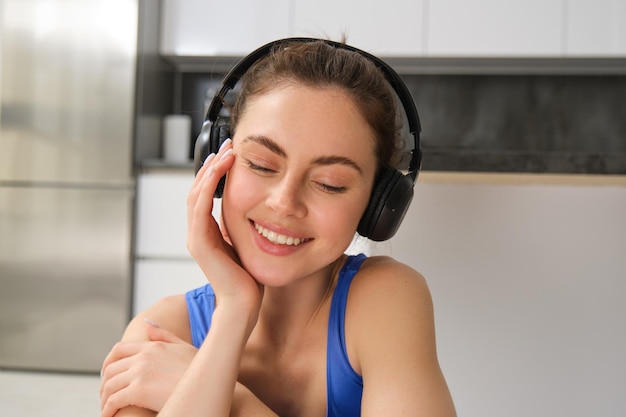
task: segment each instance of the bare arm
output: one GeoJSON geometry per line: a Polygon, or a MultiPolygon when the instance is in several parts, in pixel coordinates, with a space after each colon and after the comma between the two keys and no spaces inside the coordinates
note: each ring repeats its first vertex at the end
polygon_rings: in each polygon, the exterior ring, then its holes
{"type": "Polygon", "coordinates": [[[127,407],[120,410],[115,414],[115,417],[152,417],[157,416],[157,413],[153,411],[142,408],[136,407],[127,407]]]}
{"type": "Polygon", "coordinates": [[[229,416],[243,348],[252,328],[249,318],[238,309],[230,309],[220,305],[214,312],[211,329],[198,353],[180,382],[172,394],[159,415],[163,417],[172,416],[200,417],[213,416],[229,416]]]}
{"type": "Polygon", "coordinates": [[[235,388],[233,400],[233,404],[230,417],[278,417],[278,415],[271,410],[260,400],[246,387],[238,382],[235,388]]]}
{"type": "Polygon", "coordinates": [[[163,299],[133,319],[129,324],[120,342],[115,345],[103,363],[102,380],[100,391],[102,412],[102,417],[121,416],[149,416],[157,413],[149,410],[159,410],[195,354],[195,348],[189,343],[191,339],[184,296],[174,296],[163,299]],[[159,329],[146,322],[159,323],[159,329]]]}
{"type": "MultiPolygon", "coordinates": [[[[233,164],[232,144],[227,141],[218,154],[209,159],[198,173],[188,197],[188,249],[211,283],[216,295],[217,305],[213,314],[211,328],[200,349],[194,353],[192,362],[185,365],[185,371],[172,390],[161,396],[166,404],[151,408],[160,411],[159,416],[229,416],[234,405],[240,412],[242,404],[233,404],[240,362],[244,347],[256,322],[263,292],[261,287],[240,265],[232,247],[225,241],[219,228],[212,216],[213,194],[219,180],[233,164]]],[[[133,346],[123,345],[138,340],[145,343],[145,317],[173,330],[185,340],[190,340],[184,297],[177,305],[176,313],[172,316],[158,314],[162,309],[152,309],[134,319],[127,329],[122,347],[115,347],[114,351],[132,350],[133,346]],[[185,320],[180,310],[184,310],[185,320]]],[[[111,359],[107,358],[105,373],[125,359],[118,360],[123,354],[111,359]]],[[[145,411],[128,408],[121,411],[123,416],[146,415],[145,411]]],[[[263,409],[263,404],[252,396],[245,396],[246,404],[263,409]]],[[[147,373],[139,372],[139,380],[147,373]]]]}
{"type": "Polygon", "coordinates": [[[347,327],[352,331],[346,337],[352,338],[352,350],[356,365],[360,368],[364,383],[362,406],[362,416],[383,416],[390,415],[444,417],[456,417],[452,400],[445,380],[439,366],[436,350],[432,299],[423,277],[409,267],[388,259],[376,260],[364,271],[364,275],[353,284],[348,305],[347,327]]]}
{"type": "Polygon", "coordinates": [[[203,417],[207,416],[226,417],[230,415],[243,350],[256,323],[263,293],[262,287],[242,268],[233,249],[224,239],[218,225],[211,215],[213,206],[213,195],[219,180],[230,169],[234,162],[232,143],[226,141],[216,156],[209,157],[198,173],[187,200],[188,212],[188,249],[204,273],[210,281],[216,295],[216,307],[213,314],[210,331],[186,372],[159,414],[163,417],[171,416],[203,417]]]}

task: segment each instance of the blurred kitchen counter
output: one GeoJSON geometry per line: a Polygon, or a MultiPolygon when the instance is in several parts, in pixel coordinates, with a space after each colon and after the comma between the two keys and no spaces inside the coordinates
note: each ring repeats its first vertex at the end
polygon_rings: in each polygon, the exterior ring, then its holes
{"type": "MultiPolygon", "coordinates": [[[[482,184],[513,185],[517,184],[554,185],[609,186],[626,186],[626,175],[586,174],[532,173],[508,172],[479,172],[457,171],[438,171],[421,169],[417,183],[444,184],[482,184]]],[[[159,159],[151,159],[143,162],[140,167],[139,174],[154,174],[193,175],[194,166],[192,161],[185,163],[173,163],[159,159]]]]}
{"type": "Polygon", "coordinates": [[[433,171],[421,171],[418,181],[421,182],[435,184],[496,184],[507,185],[524,184],[551,185],[620,186],[626,186],[626,175],[564,174],[528,173],[475,172],[455,172],[433,171]]]}

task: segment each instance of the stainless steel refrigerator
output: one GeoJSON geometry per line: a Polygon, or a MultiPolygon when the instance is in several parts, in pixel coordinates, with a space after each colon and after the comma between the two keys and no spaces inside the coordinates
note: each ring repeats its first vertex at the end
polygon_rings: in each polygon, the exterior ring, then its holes
{"type": "Polygon", "coordinates": [[[120,337],[129,318],[132,265],[132,226],[135,184],[133,169],[133,141],[138,9],[138,0],[0,0],[0,99],[0,368],[62,371],[97,372],[108,350],[120,337]]]}

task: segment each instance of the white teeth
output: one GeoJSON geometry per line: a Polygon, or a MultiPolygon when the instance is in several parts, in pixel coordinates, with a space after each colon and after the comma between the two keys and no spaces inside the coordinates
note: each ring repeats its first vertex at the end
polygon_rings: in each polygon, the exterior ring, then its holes
{"type": "Polygon", "coordinates": [[[274,244],[299,246],[298,245],[305,241],[305,239],[296,238],[276,233],[276,232],[266,229],[259,225],[255,223],[254,226],[258,233],[274,244]]]}

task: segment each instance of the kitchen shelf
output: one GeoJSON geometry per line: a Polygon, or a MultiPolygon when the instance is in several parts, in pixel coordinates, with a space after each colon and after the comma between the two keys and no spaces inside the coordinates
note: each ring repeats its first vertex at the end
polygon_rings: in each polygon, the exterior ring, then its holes
{"type": "MultiPolygon", "coordinates": [[[[413,75],[510,75],[514,74],[527,75],[533,74],[546,75],[626,75],[626,57],[497,57],[388,57],[380,56],[400,74],[413,75]]],[[[179,72],[225,73],[229,71],[243,56],[196,56],[166,55],[162,57],[171,64],[179,72]]]]}

